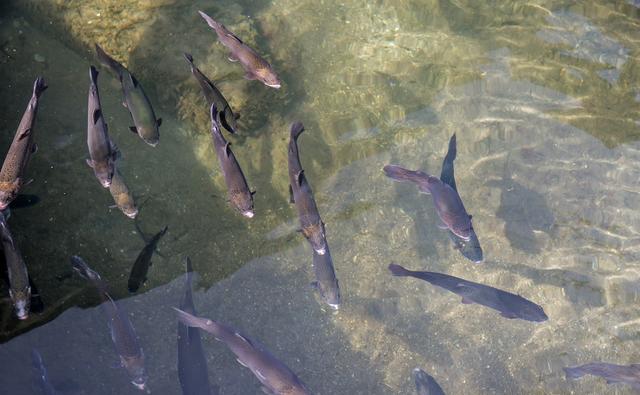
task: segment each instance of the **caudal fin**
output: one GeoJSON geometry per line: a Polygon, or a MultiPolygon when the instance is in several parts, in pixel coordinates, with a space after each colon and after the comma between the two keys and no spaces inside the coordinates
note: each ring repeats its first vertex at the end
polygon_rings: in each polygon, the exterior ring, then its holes
{"type": "Polygon", "coordinates": [[[185,58],[192,68],[193,66],[194,68],[193,59],[193,58],[191,54],[187,53],[183,53],[184,58],[185,58]]]}
{"type": "Polygon", "coordinates": [[[99,72],[98,71],[92,64],[90,67],[90,79],[93,84],[97,84],[97,80],[99,72]]]}
{"type": "Polygon", "coordinates": [[[582,370],[578,367],[572,367],[574,368],[568,367],[563,368],[567,379],[578,379],[585,375],[584,374],[582,370]]]}
{"type": "Polygon", "coordinates": [[[414,171],[406,169],[400,166],[394,165],[386,165],[383,169],[386,176],[393,179],[397,181],[408,181],[413,182],[420,185],[428,185],[429,175],[423,172],[419,171],[414,171]]]}
{"type": "Polygon", "coordinates": [[[407,276],[409,275],[409,271],[403,267],[397,264],[393,263],[391,263],[388,267],[388,268],[391,272],[393,276],[407,276]]]}
{"type": "Polygon", "coordinates": [[[116,74],[120,77],[122,76],[122,71],[124,70],[124,66],[123,66],[106,53],[98,44],[95,44],[95,48],[97,56],[101,63],[108,67],[116,74]]]}
{"type": "Polygon", "coordinates": [[[295,141],[296,141],[300,134],[304,131],[304,127],[302,123],[299,121],[297,121],[292,124],[290,134],[290,138],[295,141]]]}
{"type": "Polygon", "coordinates": [[[89,267],[85,261],[80,257],[75,255],[71,257],[71,261],[73,269],[83,278],[92,281],[101,281],[100,275],[89,267]]]}
{"type": "Polygon", "coordinates": [[[34,83],[33,90],[33,95],[38,98],[40,97],[40,96],[48,87],[43,77],[39,76],[37,78],[34,83]]]}

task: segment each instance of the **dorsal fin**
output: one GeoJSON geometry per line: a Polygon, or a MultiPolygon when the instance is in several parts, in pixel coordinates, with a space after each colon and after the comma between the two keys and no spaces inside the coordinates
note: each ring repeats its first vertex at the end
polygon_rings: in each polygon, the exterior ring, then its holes
{"type": "Polygon", "coordinates": [[[102,115],[101,110],[100,108],[96,108],[94,111],[93,116],[93,120],[94,124],[97,124],[98,121],[102,115]]]}
{"type": "Polygon", "coordinates": [[[128,73],[130,78],[130,80],[134,87],[137,87],[138,86],[138,82],[136,78],[130,73],[128,73]]]}

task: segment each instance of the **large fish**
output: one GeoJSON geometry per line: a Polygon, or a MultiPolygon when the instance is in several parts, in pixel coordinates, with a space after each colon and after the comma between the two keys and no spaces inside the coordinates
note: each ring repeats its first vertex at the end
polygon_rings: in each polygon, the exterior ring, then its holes
{"type": "Polygon", "coordinates": [[[155,147],[159,141],[159,128],[162,122],[162,118],[157,118],[150,101],[144,91],[142,87],[135,77],[121,64],[108,55],[101,47],[96,44],[95,47],[98,58],[101,62],[108,67],[118,76],[122,86],[122,90],[124,99],[123,104],[129,111],[133,120],[134,126],[130,127],[131,131],[138,134],[148,145],[155,147]]]}
{"type": "Polygon", "coordinates": [[[263,385],[263,389],[267,394],[282,395],[307,395],[311,393],[302,382],[289,368],[256,342],[241,334],[233,328],[206,318],[198,317],[178,309],[174,308],[178,313],[179,320],[188,326],[199,328],[212,334],[218,340],[223,342],[236,356],[239,363],[250,369],[263,385]]]}
{"type": "Polygon", "coordinates": [[[467,304],[477,303],[499,311],[503,317],[511,319],[519,319],[536,322],[541,322],[549,320],[542,307],[518,295],[495,288],[441,273],[422,271],[414,271],[408,270],[401,266],[393,263],[389,265],[389,269],[394,276],[407,276],[420,279],[459,295],[462,296],[462,303],[467,304]]]}
{"type": "Polygon", "coordinates": [[[7,223],[4,215],[0,213],[0,236],[6,262],[10,287],[9,292],[17,318],[21,320],[27,319],[29,315],[31,303],[31,290],[28,272],[25,262],[14,240],[7,223]]]}
{"type": "Polygon", "coordinates": [[[269,63],[243,42],[222,24],[217,22],[202,11],[198,11],[207,24],[216,31],[219,41],[230,50],[229,60],[233,62],[240,62],[245,71],[245,78],[249,80],[258,80],[267,86],[272,87],[277,89],[281,87],[281,83],[276,74],[269,63]]]}
{"type": "MultiPolygon", "coordinates": [[[[196,328],[186,326],[183,322],[178,322],[178,373],[183,395],[213,395],[218,393],[211,388],[208,377],[206,357],[205,357],[200,335],[200,331],[196,328]]],[[[187,272],[185,279],[185,291],[180,305],[180,309],[191,314],[196,314],[192,293],[192,268],[190,259],[187,256],[186,261],[187,272]]]]}
{"type": "Polygon", "coordinates": [[[229,104],[222,94],[212,82],[194,65],[192,56],[188,53],[184,53],[185,58],[189,64],[191,69],[191,73],[198,82],[206,99],[209,107],[210,105],[215,104],[218,111],[217,119],[223,127],[231,133],[236,134],[238,127],[237,122],[238,116],[234,114],[229,104]]]}
{"type": "Polygon", "coordinates": [[[114,200],[116,206],[128,217],[133,219],[137,216],[138,212],[134,199],[129,190],[117,166],[113,175],[111,185],[109,186],[109,190],[114,200]]]}
{"type": "Polygon", "coordinates": [[[115,348],[121,360],[121,364],[128,372],[131,382],[136,388],[149,392],[147,386],[147,379],[144,354],[132,324],[129,319],[127,314],[122,307],[118,306],[108,293],[107,286],[98,273],[94,271],[78,256],[73,256],[71,259],[73,269],[82,277],[92,283],[96,288],[103,303],[101,305],[106,316],[115,348]]]}
{"type": "Polygon", "coordinates": [[[47,371],[40,354],[36,349],[32,349],[32,363],[35,373],[36,371],[38,386],[40,387],[42,394],[47,395],[54,395],[58,394],[54,387],[49,380],[47,371]]]}
{"type": "Polygon", "coordinates": [[[155,251],[160,240],[168,230],[168,226],[165,226],[162,230],[155,235],[151,239],[140,252],[133,265],[128,281],[128,290],[132,293],[136,292],[139,288],[147,279],[147,275],[149,268],[152,264],[151,259],[155,251]]]}
{"type": "Polygon", "coordinates": [[[104,188],[108,188],[111,184],[115,168],[115,163],[118,156],[118,150],[109,138],[107,126],[102,111],[97,83],[98,73],[94,66],[90,66],[90,85],[88,97],[88,116],[87,143],[90,157],[86,162],[93,170],[96,177],[104,188]]]}
{"type": "Polygon", "coordinates": [[[442,389],[432,376],[431,376],[419,368],[415,368],[413,372],[414,372],[415,380],[417,395],[446,395],[442,389]]]}
{"type": "Polygon", "coordinates": [[[340,292],[338,282],[333,265],[330,250],[327,245],[325,254],[321,255],[314,250],[313,253],[313,264],[316,280],[313,285],[318,290],[321,300],[332,308],[337,310],[341,302],[340,292]]]}
{"type": "Polygon", "coordinates": [[[229,141],[228,143],[222,134],[216,118],[217,108],[213,103],[210,110],[212,139],[227,188],[228,199],[232,206],[244,216],[251,219],[254,215],[253,192],[250,190],[245,177],[235,156],[231,149],[229,141]]]}
{"type": "Polygon", "coordinates": [[[387,176],[397,181],[409,181],[415,183],[421,192],[432,195],[433,201],[438,215],[442,223],[440,227],[444,229],[448,229],[456,235],[466,241],[470,241],[472,225],[471,222],[471,217],[467,212],[456,190],[436,177],[430,175],[421,171],[414,171],[406,169],[396,165],[386,165],[383,169],[387,176]]]}
{"type": "MultiPolygon", "coordinates": [[[[475,263],[481,263],[483,260],[483,252],[476,234],[472,226],[471,225],[469,241],[458,236],[449,230],[449,235],[455,246],[465,257],[475,263]]],[[[457,192],[457,190],[454,173],[454,162],[457,153],[456,144],[456,135],[454,134],[450,140],[447,153],[443,161],[441,174],[440,178],[443,183],[447,184],[457,192]]]]}
{"type": "Polygon", "coordinates": [[[632,364],[628,366],[597,362],[599,363],[590,363],[575,367],[569,367],[563,368],[566,374],[567,379],[578,379],[588,374],[601,377],[607,380],[607,384],[620,383],[624,383],[630,385],[635,389],[640,390],[640,364],[632,364]]]}
{"type": "Polygon", "coordinates": [[[302,233],[310,243],[315,252],[321,255],[325,254],[327,247],[324,224],[321,218],[310,186],[305,176],[302,168],[298,149],[297,140],[300,134],[304,131],[304,125],[300,122],[295,122],[291,127],[288,151],[288,165],[290,188],[290,196],[292,203],[295,203],[298,213],[302,233]]]}
{"type": "Polygon", "coordinates": [[[7,153],[0,172],[0,210],[4,210],[17,197],[20,190],[23,186],[29,183],[25,178],[25,170],[31,156],[37,149],[34,139],[34,130],[40,95],[47,89],[47,85],[42,77],[38,77],[34,82],[32,95],[27,107],[23,115],[11,145],[7,153]]]}

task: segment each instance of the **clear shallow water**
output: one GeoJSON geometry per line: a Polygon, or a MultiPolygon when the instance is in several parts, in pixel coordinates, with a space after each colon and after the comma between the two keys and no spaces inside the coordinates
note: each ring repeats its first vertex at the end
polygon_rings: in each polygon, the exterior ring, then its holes
{"type": "MultiPolygon", "coordinates": [[[[189,254],[199,275],[194,302],[201,315],[229,323],[264,343],[318,394],[413,394],[412,369],[419,366],[434,376],[448,394],[500,393],[633,393],[627,386],[607,386],[601,378],[566,382],[561,368],[589,362],[637,363],[640,220],[638,213],[639,143],[638,9],[631,2],[570,4],[562,2],[499,2],[360,1],[188,2],[181,1],[99,2],[32,1],[4,5],[1,14],[2,146],[7,148],[24,109],[34,77],[42,73],[51,87],[43,95],[36,132],[39,149],[27,171],[36,180],[24,192],[40,196],[39,204],[14,211],[10,224],[45,303],[45,312],[19,324],[11,317],[9,302],[3,304],[0,387],[19,393],[36,393],[29,350],[39,348],[53,381],[70,393],[137,393],[122,369],[109,369],[117,359],[95,294],[77,276],[67,278],[70,254],[80,254],[110,282],[114,294],[129,311],[146,354],[152,393],[180,394],[176,365],[176,321],[170,307],[178,305],[183,291],[183,257],[189,254]],[[97,61],[90,49],[95,41],[127,65],[143,84],[163,121],[160,144],[152,150],[127,130],[130,125],[115,78],[101,68],[101,96],[111,135],[124,154],[119,167],[142,206],[138,224],[148,234],[169,226],[142,292],[131,298],[125,288],[131,264],[144,244],[130,219],[108,207],[113,202],[85,164],[87,69],[97,61]],[[319,304],[309,284],[313,280],[310,249],[297,232],[295,210],[288,203],[286,152],[289,123],[300,118],[308,129],[300,139],[301,159],[325,222],[344,303],[335,315],[319,304]],[[387,162],[438,174],[451,134],[457,133],[456,181],[485,253],[485,263],[475,266],[454,250],[446,233],[438,229],[432,202],[412,186],[393,183],[380,170],[387,162]],[[206,106],[181,54],[189,50],[198,66],[210,77],[222,80],[220,88],[241,117],[239,136],[230,138],[251,186],[256,189],[256,217],[247,222],[226,206],[224,186],[211,145],[206,106]],[[550,321],[540,324],[503,319],[492,310],[460,304],[459,297],[415,280],[391,278],[386,267],[393,260],[411,269],[439,271],[515,292],[543,306],[550,321]],[[209,13],[268,57],[285,82],[279,91],[242,79],[242,69],[226,60],[226,52],[196,13],[199,8],[209,13]]],[[[210,336],[203,336],[211,380],[223,394],[260,393],[254,375],[239,366],[229,351],[210,336]]]]}

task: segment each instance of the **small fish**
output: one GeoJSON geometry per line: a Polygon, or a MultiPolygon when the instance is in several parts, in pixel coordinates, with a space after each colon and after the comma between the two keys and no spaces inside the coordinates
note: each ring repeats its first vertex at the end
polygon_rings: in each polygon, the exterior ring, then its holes
{"type": "MultiPolygon", "coordinates": [[[[471,231],[469,240],[465,240],[449,230],[449,235],[455,246],[455,248],[461,252],[463,256],[475,263],[481,263],[483,260],[483,252],[476,234],[472,225],[469,231],[471,231]]],[[[457,153],[456,144],[456,136],[454,133],[449,142],[448,151],[443,161],[441,174],[440,178],[443,183],[447,184],[457,192],[457,190],[454,173],[454,162],[457,153]]]]}
{"type": "Polygon", "coordinates": [[[411,171],[396,165],[386,165],[383,169],[387,176],[397,181],[409,181],[417,184],[420,192],[432,195],[434,205],[442,223],[440,227],[444,229],[448,229],[456,235],[466,241],[471,240],[471,229],[472,231],[471,217],[466,211],[462,202],[456,190],[436,177],[432,176],[421,171],[411,171]]]}
{"type": "Polygon", "coordinates": [[[142,87],[135,77],[121,64],[108,55],[101,47],[96,44],[95,47],[99,61],[111,69],[113,73],[118,76],[122,86],[124,100],[123,105],[129,110],[135,126],[131,126],[130,129],[133,133],[137,133],[148,145],[155,147],[159,141],[159,128],[162,122],[162,118],[157,118],[150,101],[144,91],[142,87]]]}
{"type": "Polygon", "coordinates": [[[578,379],[588,374],[601,377],[607,380],[607,384],[620,383],[624,383],[630,385],[635,389],[640,390],[640,364],[632,364],[628,366],[596,362],[598,363],[590,363],[580,366],[563,368],[565,372],[567,379],[578,379]]]}
{"type": "Polygon", "coordinates": [[[240,116],[234,114],[229,104],[222,94],[212,82],[194,65],[192,56],[188,53],[184,53],[184,56],[190,66],[192,75],[194,76],[200,85],[209,106],[215,104],[218,111],[218,116],[217,118],[221,125],[232,134],[236,133],[238,129],[237,120],[240,116]]]}
{"type": "Polygon", "coordinates": [[[320,255],[326,254],[327,244],[325,233],[325,226],[319,214],[311,188],[305,176],[300,161],[297,140],[300,134],[304,131],[304,125],[300,122],[295,122],[291,127],[290,138],[288,150],[288,163],[290,187],[290,201],[295,204],[298,212],[301,229],[301,233],[306,237],[315,252],[320,255]]]}
{"type": "Polygon", "coordinates": [[[144,354],[132,324],[123,308],[121,307],[112,299],[107,290],[107,285],[98,273],[91,269],[81,257],[77,256],[72,256],[71,260],[73,269],[83,278],[91,282],[96,288],[103,302],[101,305],[106,316],[111,333],[111,337],[117,352],[120,357],[122,367],[126,369],[129,375],[131,382],[137,389],[149,392],[147,385],[147,379],[144,354]]]}
{"type": "Polygon", "coordinates": [[[417,395],[446,395],[442,389],[432,376],[429,375],[419,368],[416,368],[412,371],[414,372],[416,387],[417,395]]]}
{"type": "Polygon", "coordinates": [[[160,240],[168,230],[168,226],[165,226],[162,230],[155,235],[145,246],[141,251],[133,265],[128,281],[128,290],[132,293],[136,292],[139,288],[147,279],[147,275],[149,268],[152,264],[151,259],[155,251],[160,240]]]}
{"type": "Polygon", "coordinates": [[[32,363],[34,370],[37,375],[37,381],[40,388],[41,388],[42,394],[47,395],[54,395],[58,394],[54,387],[49,380],[47,371],[44,365],[43,360],[40,354],[36,349],[32,349],[32,363]]]}
{"type": "Polygon", "coordinates": [[[104,188],[108,188],[111,184],[113,175],[115,171],[115,163],[118,156],[118,150],[109,137],[107,125],[102,112],[97,82],[98,72],[93,65],[90,68],[90,85],[88,99],[88,117],[87,142],[90,158],[86,160],[87,164],[93,169],[96,177],[104,188]]]}
{"type": "Polygon", "coordinates": [[[339,289],[338,280],[335,273],[329,248],[328,245],[324,255],[320,255],[314,249],[313,254],[313,267],[315,272],[316,280],[313,284],[318,291],[321,298],[327,305],[336,310],[338,309],[341,302],[340,290],[339,289]]]}
{"type": "Polygon", "coordinates": [[[414,271],[408,270],[401,266],[393,263],[389,265],[389,269],[394,276],[407,276],[420,279],[459,295],[462,296],[462,303],[466,304],[477,303],[499,311],[503,317],[511,319],[517,318],[528,321],[541,322],[549,320],[542,307],[518,295],[495,288],[441,273],[422,271],[414,271]]]}
{"type": "Polygon", "coordinates": [[[246,179],[238,162],[230,147],[232,145],[224,139],[216,118],[217,108],[213,103],[210,110],[212,136],[214,145],[227,188],[228,199],[232,206],[244,216],[251,219],[254,215],[253,192],[250,191],[246,179]]]}
{"type": "Polygon", "coordinates": [[[116,167],[109,190],[118,208],[128,217],[133,219],[137,216],[138,212],[133,196],[131,195],[122,175],[116,167]]]}
{"type": "MultiPolygon", "coordinates": [[[[207,364],[203,349],[199,330],[197,328],[189,327],[178,321],[178,373],[183,395],[213,395],[218,393],[211,388],[208,377],[207,364]]],[[[192,268],[190,259],[187,256],[186,261],[187,272],[185,278],[185,291],[180,305],[180,309],[191,314],[196,314],[192,293],[192,268]]]]}
{"type": "Polygon", "coordinates": [[[202,11],[198,11],[207,24],[216,31],[219,41],[230,50],[229,60],[233,62],[240,62],[245,71],[245,78],[249,80],[258,80],[267,86],[277,89],[281,87],[281,83],[270,64],[251,48],[245,44],[222,24],[217,22],[202,11]]]}
{"type": "Polygon", "coordinates": [[[25,179],[25,171],[31,155],[37,151],[37,146],[34,141],[34,130],[39,101],[39,97],[47,89],[47,85],[42,77],[38,77],[34,82],[32,95],[27,107],[23,115],[11,145],[5,157],[0,173],[0,210],[4,210],[17,197],[20,190],[23,186],[27,185],[30,181],[25,179]]]}
{"type": "Polygon", "coordinates": [[[264,387],[263,391],[268,394],[283,395],[307,395],[311,393],[297,376],[283,363],[254,341],[243,335],[231,327],[206,318],[197,317],[174,307],[178,314],[178,319],[187,326],[199,328],[212,334],[218,340],[223,342],[236,356],[239,363],[252,371],[264,387]]]}
{"type": "Polygon", "coordinates": [[[31,303],[31,290],[27,268],[23,258],[14,240],[7,223],[4,215],[0,214],[0,234],[1,242],[4,252],[7,268],[10,288],[9,292],[17,318],[21,320],[27,319],[29,315],[31,303]]]}

